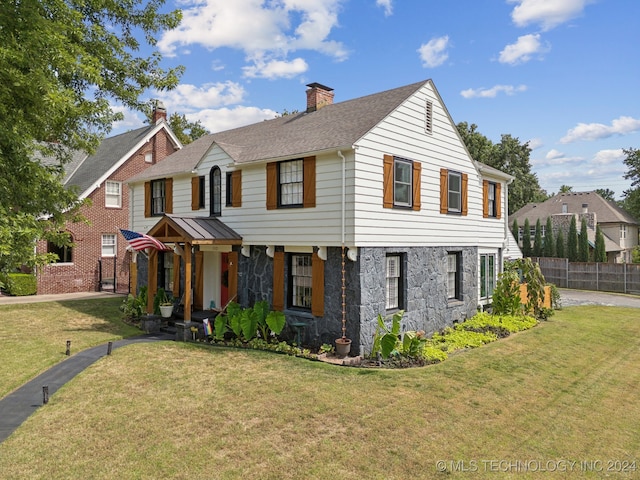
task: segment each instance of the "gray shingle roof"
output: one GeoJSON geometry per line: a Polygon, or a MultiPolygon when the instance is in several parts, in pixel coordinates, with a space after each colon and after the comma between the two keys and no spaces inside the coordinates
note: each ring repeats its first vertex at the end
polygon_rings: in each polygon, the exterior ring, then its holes
{"type": "Polygon", "coordinates": [[[134,182],[193,170],[214,142],[221,148],[238,164],[264,160],[300,156],[319,151],[342,148],[349,148],[428,81],[422,81],[417,83],[326,106],[313,112],[293,114],[209,135],[201,138],[130,180],[134,182]]]}
{"type": "Polygon", "coordinates": [[[567,205],[567,213],[572,213],[577,214],[582,213],[584,204],[587,204],[587,210],[596,214],[597,223],[615,223],[638,224],[638,221],[627,212],[613,202],[609,202],[593,191],[590,192],[578,192],[560,193],[552,197],[541,203],[533,203],[526,205],[510,216],[509,221],[511,224],[515,218],[519,225],[524,225],[524,220],[528,218],[531,225],[535,225],[536,220],[540,219],[543,224],[549,216],[563,213],[563,204],[567,205]]]}

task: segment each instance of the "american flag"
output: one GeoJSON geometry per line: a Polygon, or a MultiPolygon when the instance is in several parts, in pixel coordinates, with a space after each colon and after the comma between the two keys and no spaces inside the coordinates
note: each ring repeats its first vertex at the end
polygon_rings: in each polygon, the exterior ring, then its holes
{"type": "Polygon", "coordinates": [[[148,235],[139,233],[124,229],[120,229],[122,234],[129,244],[135,251],[139,251],[144,250],[147,248],[152,248],[163,251],[165,250],[169,250],[169,248],[161,242],[154,238],[148,235]]]}

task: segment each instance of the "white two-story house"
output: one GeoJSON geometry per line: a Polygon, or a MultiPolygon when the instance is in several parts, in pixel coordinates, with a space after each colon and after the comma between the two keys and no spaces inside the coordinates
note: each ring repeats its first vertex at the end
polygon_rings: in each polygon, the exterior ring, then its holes
{"type": "Polygon", "coordinates": [[[429,80],[335,104],[333,90],[317,83],[308,85],[306,111],[203,137],[131,179],[130,228],[153,236],[176,249],[172,252],[151,252],[148,258],[138,258],[136,283],[149,285],[151,295],[160,285],[177,296],[185,295],[198,309],[224,305],[233,298],[245,307],[266,298],[274,309],[284,311],[289,322],[305,323],[304,343],[317,346],[340,338],[344,319],[347,337],[353,340],[352,353],[370,349],[377,316],[404,310],[403,329],[433,332],[474,315],[479,306],[488,303],[505,257],[520,255],[507,226],[507,188],[513,177],[471,159],[433,82],[429,80]]]}

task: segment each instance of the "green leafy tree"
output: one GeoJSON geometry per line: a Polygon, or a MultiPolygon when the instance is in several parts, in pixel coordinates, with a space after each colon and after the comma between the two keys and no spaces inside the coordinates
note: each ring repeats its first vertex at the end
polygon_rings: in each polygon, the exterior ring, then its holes
{"type": "Polygon", "coordinates": [[[551,258],[551,257],[555,257],[555,243],[553,235],[553,229],[552,224],[551,217],[547,217],[545,228],[545,235],[543,241],[543,256],[551,258]]]}
{"type": "Polygon", "coordinates": [[[532,253],[531,241],[530,230],[530,224],[528,218],[525,221],[523,228],[522,243],[522,252],[524,257],[530,257],[532,253]]]}
{"type": "Polygon", "coordinates": [[[93,152],[114,121],[123,117],[111,109],[111,102],[142,111],[144,102],[138,98],[148,89],[166,90],[177,86],[182,67],[165,71],[160,68],[161,57],[154,49],[159,33],[177,26],[181,17],[180,12],[161,13],[162,0],[111,2],[88,0],[82,2],[49,0],[4,1],[0,18],[0,179],[0,270],[7,271],[21,265],[34,265],[51,261],[51,255],[35,256],[33,246],[35,241],[43,238],[63,245],[69,238],[59,233],[66,221],[77,220],[80,203],[76,191],[62,187],[63,167],[75,150],[93,152]],[[141,34],[153,49],[149,56],[137,56],[142,46],[138,38],[141,34]]]}
{"type": "Polygon", "coordinates": [[[557,235],[555,244],[556,248],[556,255],[554,255],[558,258],[566,258],[565,255],[565,244],[563,232],[560,228],[557,235]]]}
{"type": "Polygon", "coordinates": [[[571,217],[571,221],[568,234],[567,243],[567,257],[570,262],[574,262],[578,261],[578,239],[576,218],[575,215],[571,217]]]}
{"type": "Polygon", "coordinates": [[[533,248],[532,252],[533,256],[538,257],[542,256],[543,250],[542,229],[540,219],[537,219],[535,229],[533,248]]]}
{"type": "Polygon", "coordinates": [[[458,131],[470,154],[473,159],[498,169],[515,177],[514,181],[509,186],[508,193],[509,215],[531,202],[540,202],[546,200],[548,197],[545,191],[541,189],[536,174],[531,171],[530,156],[531,149],[527,143],[521,144],[518,139],[508,134],[503,134],[499,143],[494,144],[486,137],[477,131],[477,125],[460,122],[457,126],[458,131]]]}
{"type": "Polygon", "coordinates": [[[587,223],[584,217],[583,219],[582,217],[581,224],[580,234],[578,238],[578,261],[583,262],[589,262],[589,244],[587,228],[587,223]]]}
{"type": "MultiPolygon", "coordinates": [[[[171,129],[183,145],[186,145],[196,140],[201,137],[210,133],[202,124],[200,120],[193,122],[188,120],[185,115],[174,112],[167,118],[167,123],[171,129]]],[[[153,105],[149,104],[145,109],[145,113],[147,117],[147,123],[151,123],[153,120],[153,105]]]]}
{"type": "Polygon", "coordinates": [[[615,199],[615,192],[607,188],[605,189],[596,189],[595,192],[604,199],[611,202],[616,202],[615,199]]]}
{"type": "Polygon", "coordinates": [[[631,188],[625,191],[624,190],[622,204],[624,209],[637,219],[640,219],[640,149],[628,148],[630,149],[623,149],[623,153],[627,156],[623,161],[626,166],[629,169],[623,178],[631,180],[631,188]]]}
{"type": "Polygon", "coordinates": [[[568,193],[573,192],[573,187],[571,186],[566,185],[562,185],[559,190],[559,193],[568,193]]]}
{"type": "Polygon", "coordinates": [[[596,230],[596,237],[594,253],[594,262],[607,262],[607,256],[606,252],[604,236],[599,225],[597,225],[596,230]]]}

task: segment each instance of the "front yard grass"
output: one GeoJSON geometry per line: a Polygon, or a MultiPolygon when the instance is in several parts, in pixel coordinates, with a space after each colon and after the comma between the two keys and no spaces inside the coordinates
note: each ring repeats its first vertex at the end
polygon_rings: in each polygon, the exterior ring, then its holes
{"type": "Polygon", "coordinates": [[[638,478],[640,443],[640,402],[636,401],[640,380],[640,316],[637,309],[592,306],[565,308],[535,328],[478,348],[451,355],[445,362],[421,368],[386,370],[339,367],[262,351],[240,350],[170,342],[130,345],[113,351],[62,388],[0,447],[0,470],[6,478],[236,479],[241,478],[280,479],[334,478],[357,479],[452,478],[638,478]]]}

